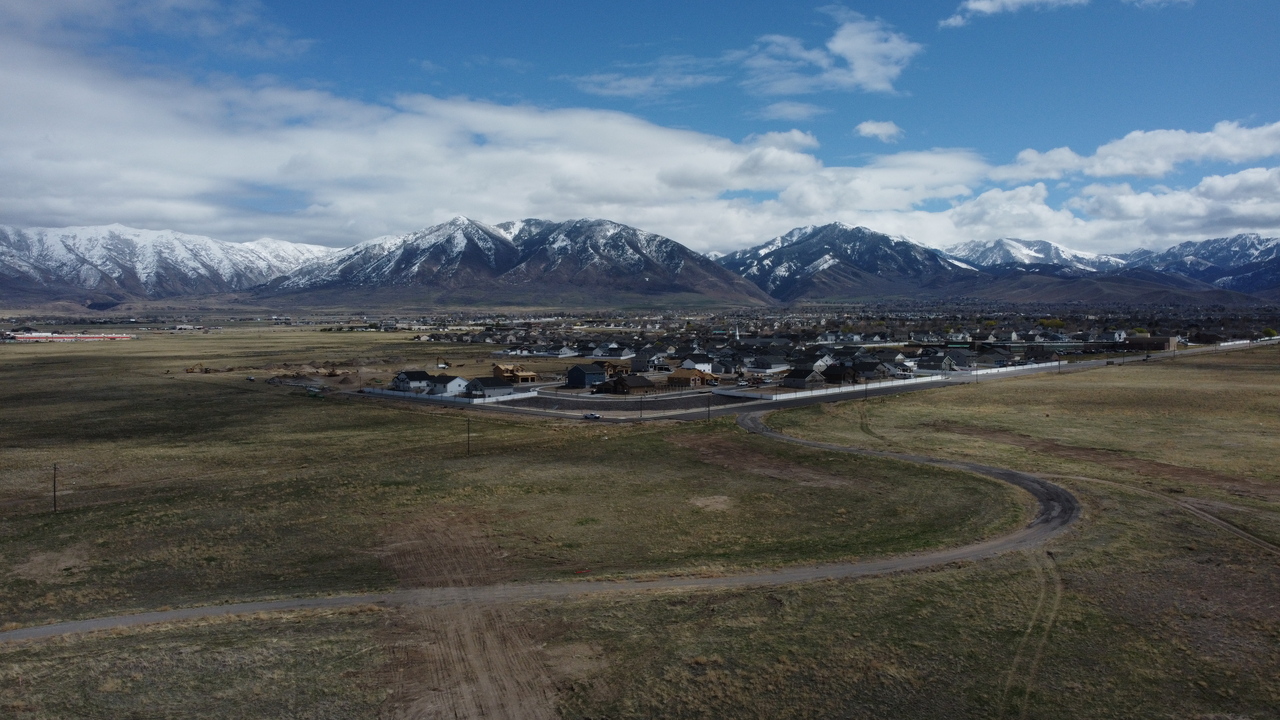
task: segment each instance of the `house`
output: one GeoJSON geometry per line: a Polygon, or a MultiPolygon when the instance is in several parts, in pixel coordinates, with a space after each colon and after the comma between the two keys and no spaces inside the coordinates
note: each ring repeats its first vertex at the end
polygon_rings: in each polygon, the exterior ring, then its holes
{"type": "Polygon", "coordinates": [[[495,364],[493,371],[493,377],[502,379],[510,383],[519,384],[536,382],[538,379],[537,373],[526,370],[522,365],[506,364],[495,364]]]}
{"type": "Polygon", "coordinates": [[[780,356],[760,356],[751,359],[747,366],[750,371],[758,373],[775,373],[789,370],[791,366],[786,359],[780,356]]]}
{"type": "Polygon", "coordinates": [[[893,364],[887,363],[871,357],[867,359],[860,359],[853,364],[852,368],[858,378],[864,381],[883,380],[894,376],[896,369],[893,364]]]}
{"type": "Polygon", "coordinates": [[[635,352],[630,348],[611,342],[599,346],[590,354],[594,358],[613,360],[621,360],[631,358],[635,356],[635,352]]]}
{"type": "Polygon", "coordinates": [[[719,379],[716,375],[696,369],[688,368],[681,368],[668,375],[666,379],[669,386],[690,388],[711,385],[718,385],[719,379]]]}
{"type": "Polygon", "coordinates": [[[1048,363],[1059,362],[1061,358],[1060,354],[1052,349],[1041,346],[1034,346],[1028,348],[1023,358],[1029,363],[1048,363]]]}
{"type": "Polygon", "coordinates": [[[810,368],[800,368],[791,371],[785,375],[781,383],[783,387],[805,390],[820,388],[824,386],[826,382],[823,374],[810,368]]]}
{"type": "Polygon", "coordinates": [[[581,364],[570,367],[566,373],[566,388],[590,388],[609,379],[605,368],[595,364],[581,364]]]}
{"type": "Polygon", "coordinates": [[[467,383],[465,392],[468,397],[477,398],[485,398],[509,395],[514,392],[514,386],[509,382],[499,377],[481,377],[474,379],[467,383]]]}
{"type": "Polygon", "coordinates": [[[845,365],[830,365],[821,372],[826,383],[834,385],[843,385],[854,384],[858,381],[856,373],[852,367],[845,365]]]}
{"type": "Polygon", "coordinates": [[[680,363],[680,368],[698,370],[707,373],[712,372],[713,359],[709,355],[701,353],[696,353],[688,356],[680,363]]]}
{"type": "Polygon", "coordinates": [[[396,376],[391,382],[390,389],[401,392],[424,392],[428,391],[431,385],[431,375],[425,371],[407,370],[399,373],[396,376]]]}
{"type": "Polygon", "coordinates": [[[1013,354],[1008,350],[1003,348],[993,348],[987,350],[973,358],[973,364],[978,367],[991,368],[1000,368],[1012,365],[1014,362],[1013,354]]]}
{"type": "Polygon", "coordinates": [[[623,375],[595,385],[593,392],[598,393],[618,394],[622,395],[645,394],[656,391],[656,384],[648,378],[638,375],[623,375]]]}
{"type": "Polygon", "coordinates": [[[921,372],[932,373],[950,372],[956,370],[956,365],[954,360],[949,355],[943,354],[934,354],[936,355],[922,356],[917,363],[917,370],[921,372]]]}
{"type": "Polygon", "coordinates": [[[874,352],[873,356],[880,361],[891,364],[897,364],[905,362],[906,357],[900,350],[887,349],[874,352]]]}
{"type": "Polygon", "coordinates": [[[432,376],[430,387],[428,391],[430,395],[445,396],[456,396],[466,392],[468,380],[460,377],[444,374],[432,376]]]}

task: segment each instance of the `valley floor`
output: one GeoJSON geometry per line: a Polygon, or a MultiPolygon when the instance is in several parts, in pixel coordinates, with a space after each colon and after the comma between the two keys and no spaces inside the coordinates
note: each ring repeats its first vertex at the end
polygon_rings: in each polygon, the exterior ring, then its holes
{"type": "Polygon", "coordinates": [[[196,361],[249,369],[322,357],[425,361],[422,346],[396,338],[293,331],[215,336],[162,336],[126,346],[5,347],[0,362],[0,449],[7,471],[0,483],[0,607],[8,629],[146,610],[346,594],[443,593],[462,601],[442,605],[359,604],[211,617],[0,645],[0,707],[18,717],[599,717],[1272,717],[1280,698],[1280,617],[1270,601],[1280,589],[1280,517],[1274,463],[1280,360],[1275,348],[1064,375],[1048,375],[781,411],[752,428],[835,446],[936,457],[953,465],[941,467],[801,445],[737,428],[731,420],[608,426],[307,395],[303,389],[244,383],[243,373],[187,374],[180,369],[196,361]],[[907,574],[748,586],[715,586],[715,579],[934,552],[1007,535],[1035,515],[1029,495],[954,465],[973,462],[1035,474],[1069,489],[1084,504],[1081,520],[1047,543],[907,574]],[[590,577],[623,587],[621,593],[491,600],[491,587],[563,587],[590,577]],[[52,514],[46,484],[56,461],[64,491],[52,514]],[[644,591],[617,580],[654,580],[644,591]]]}

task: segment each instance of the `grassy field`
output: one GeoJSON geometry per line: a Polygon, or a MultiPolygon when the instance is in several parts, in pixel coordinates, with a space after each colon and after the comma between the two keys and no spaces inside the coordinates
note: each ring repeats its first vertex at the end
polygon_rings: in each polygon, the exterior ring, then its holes
{"type": "Polygon", "coordinates": [[[602,670],[563,696],[565,717],[795,717],[1280,718],[1280,559],[1186,513],[1176,503],[1189,502],[1274,543],[1280,522],[1274,471],[1280,364],[1274,348],[1195,360],[994,382],[877,400],[810,407],[773,414],[769,424],[795,435],[844,444],[965,459],[1053,475],[1086,502],[1083,524],[1040,553],[1005,556],[995,561],[915,575],[771,590],[595,602],[539,609],[549,627],[561,628],[561,642],[600,648],[602,670]]]}
{"type": "MultiPolygon", "coordinates": [[[[510,606],[274,614],[0,647],[0,708],[20,717],[218,717],[1026,717],[1275,718],[1280,699],[1280,562],[1179,508],[1188,501],[1267,540],[1280,535],[1275,462],[1280,357],[1273,350],[1013,380],[776,413],[768,421],[788,433],[839,443],[968,459],[1055,476],[1085,502],[1082,523],[1042,551],[907,575],[759,590],[647,594],[510,606]]],[[[14,625],[170,605],[419,586],[705,572],[892,553],[956,544],[1006,531],[1027,517],[1026,499],[1002,485],[969,475],[799,448],[742,433],[729,422],[619,426],[427,409],[263,384],[263,377],[304,364],[361,370],[361,383],[404,364],[430,364],[436,350],[395,335],[291,330],[215,335],[156,335],[126,345],[0,346],[0,617],[14,625]],[[50,513],[47,482],[55,461],[67,491],[50,513]],[[190,375],[180,370],[197,361],[238,371],[190,375]]]]}
{"type": "Polygon", "coordinates": [[[345,611],[281,613],[139,628],[82,638],[70,638],[0,649],[0,711],[5,717],[34,718],[271,718],[296,717],[344,719],[376,716],[389,695],[383,674],[386,658],[379,640],[386,623],[383,610],[355,608],[345,611]]]}
{"type": "Polygon", "coordinates": [[[247,332],[234,343],[211,336],[160,335],[120,344],[6,346],[0,371],[0,433],[5,472],[0,494],[6,523],[0,529],[0,618],[13,625],[139,609],[283,596],[376,590],[404,586],[725,569],[910,551],[972,540],[1011,528],[1027,512],[1020,497],[999,483],[963,474],[882,461],[860,461],[768,443],[729,424],[609,426],[428,409],[337,394],[314,397],[302,389],[245,382],[252,368],[325,356],[386,355],[421,346],[372,333],[247,332]],[[237,373],[181,373],[194,358],[209,365],[251,368],[237,373]],[[50,483],[53,463],[60,467],[60,512],[51,512],[50,483]]]}

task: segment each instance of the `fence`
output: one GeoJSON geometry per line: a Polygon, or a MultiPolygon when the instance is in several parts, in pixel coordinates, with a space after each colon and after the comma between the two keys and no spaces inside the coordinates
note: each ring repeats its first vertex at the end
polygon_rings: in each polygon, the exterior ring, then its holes
{"type": "Polygon", "coordinates": [[[903,379],[885,380],[876,382],[811,390],[800,390],[770,394],[734,389],[712,389],[713,394],[763,401],[780,401],[845,393],[868,392],[875,389],[940,382],[945,381],[946,377],[938,376],[903,379]]]}
{"type": "Polygon", "coordinates": [[[506,395],[494,397],[474,398],[437,395],[430,395],[373,388],[365,388],[358,391],[362,394],[380,396],[434,403],[461,405],[473,405],[488,404],[512,401],[532,397],[533,393],[513,393],[506,395]]]}

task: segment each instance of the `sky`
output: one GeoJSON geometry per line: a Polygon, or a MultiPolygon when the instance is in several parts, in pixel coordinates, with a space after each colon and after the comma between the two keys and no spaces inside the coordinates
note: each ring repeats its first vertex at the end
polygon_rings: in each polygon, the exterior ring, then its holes
{"type": "Polygon", "coordinates": [[[335,246],[421,229],[461,214],[486,224],[524,218],[606,218],[670,237],[698,251],[728,251],[760,243],[796,227],[841,221],[939,246],[1005,237],[1051,241],[1084,251],[1117,252],[1250,232],[1280,236],[1280,43],[1280,3],[1270,0],[866,0],[832,4],[754,0],[632,3],[499,1],[467,3],[214,0],[4,0],[0,10],[0,224],[26,228],[120,224],[245,241],[265,237],[335,246]]]}

